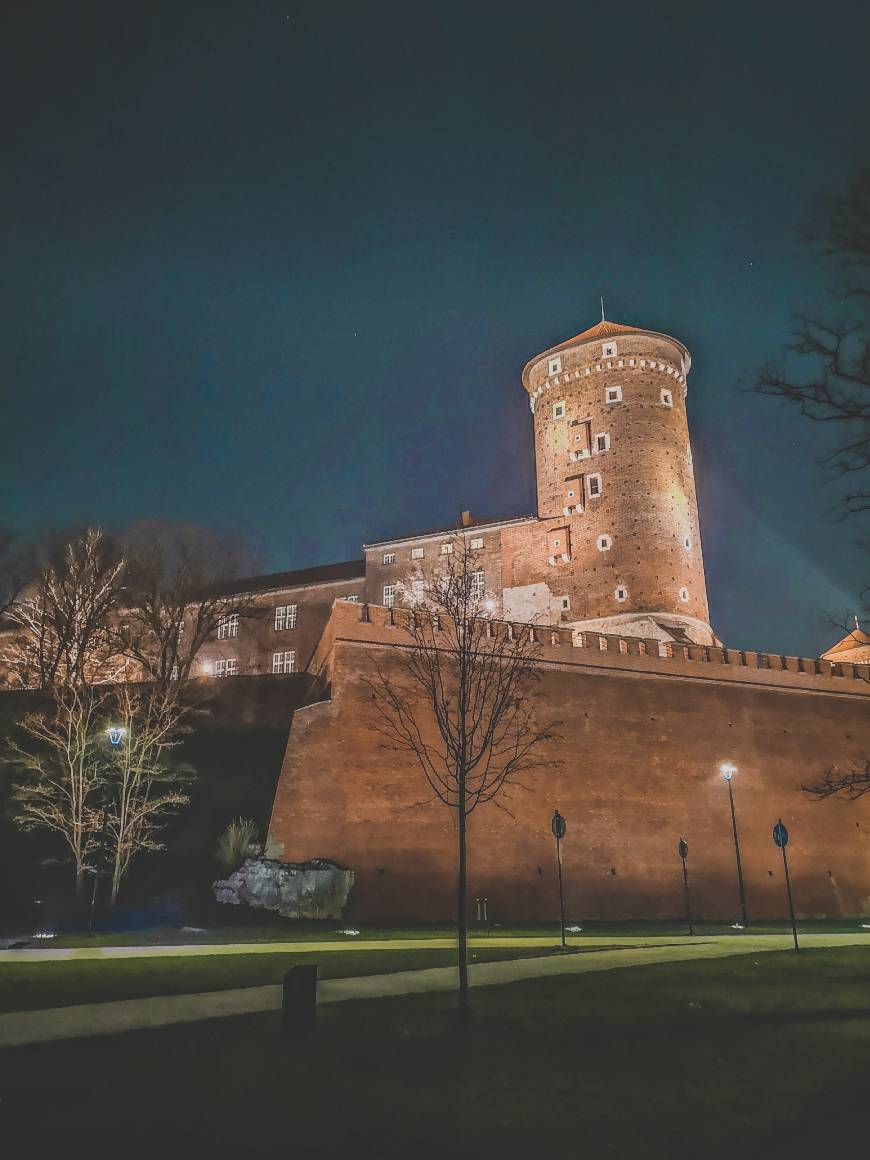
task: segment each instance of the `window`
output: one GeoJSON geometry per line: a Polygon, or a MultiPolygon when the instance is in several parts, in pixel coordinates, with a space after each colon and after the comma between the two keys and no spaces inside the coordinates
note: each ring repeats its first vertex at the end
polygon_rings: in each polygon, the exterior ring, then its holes
{"type": "Polygon", "coordinates": [[[607,404],[611,404],[619,402],[622,400],[622,390],[621,386],[605,387],[605,401],[607,404]]]}
{"type": "Polygon", "coordinates": [[[586,484],[587,494],[589,498],[596,498],[601,496],[602,492],[602,488],[601,475],[596,473],[586,477],[586,484]]]}
{"type": "Polygon", "coordinates": [[[426,590],[426,583],[422,580],[413,580],[411,583],[411,588],[412,596],[415,601],[421,601],[425,598],[426,590]]]}
{"type": "Polygon", "coordinates": [[[441,555],[447,555],[452,554],[453,550],[453,544],[448,542],[442,544],[440,551],[441,555]]]}
{"type": "Polygon", "coordinates": [[[272,674],[287,674],[296,672],[296,654],[295,650],[273,652],[273,663],[272,674]]]}
{"type": "Polygon", "coordinates": [[[479,598],[483,596],[485,591],[485,572],[482,570],[473,571],[471,589],[472,595],[479,598]]]}
{"type": "Polygon", "coordinates": [[[416,547],[411,549],[411,559],[420,559],[424,558],[424,547],[416,547]]]}
{"type": "Polygon", "coordinates": [[[570,599],[567,595],[560,598],[560,606],[562,611],[566,611],[570,610],[570,599]]]}
{"type": "Polygon", "coordinates": [[[170,677],[171,680],[179,680],[179,667],[176,662],[172,667],[170,677]]]}
{"type": "Polygon", "coordinates": [[[276,606],[275,611],[275,630],[294,629],[297,624],[298,605],[276,606]]]}
{"type": "Polygon", "coordinates": [[[609,551],[612,545],[612,538],[607,534],[602,534],[597,538],[596,545],[599,551],[609,551]]]}
{"type": "Polygon", "coordinates": [[[553,546],[557,548],[561,548],[561,543],[560,539],[556,538],[553,542],[553,546]]]}
{"type": "Polygon", "coordinates": [[[667,407],[673,407],[673,396],[670,390],[662,388],[660,393],[661,403],[667,407]]]}
{"type": "Polygon", "coordinates": [[[623,586],[618,586],[614,591],[615,599],[619,602],[623,602],[627,600],[629,595],[627,587],[623,586]]]}
{"type": "Polygon", "coordinates": [[[613,342],[607,342],[602,345],[602,358],[611,358],[616,356],[617,352],[617,345],[613,342]]]}
{"type": "Polygon", "coordinates": [[[566,407],[564,401],[554,403],[552,413],[554,419],[560,419],[565,417],[566,411],[566,407]]]}
{"type": "Polygon", "coordinates": [[[218,639],[225,639],[237,637],[239,629],[239,614],[231,614],[221,619],[219,623],[217,635],[218,639]]]}
{"type": "Polygon", "coordinates": [[[237,658],[220,659],[215,663],[214,674],[217,677],[233,676],[238,674],[238,662],[237,658]]]}
{"type": "Polygon", "coordinates": [[[679,589],[679,597],[681,601],[685,603],[689,601],[689,592],[688,588],[684,586],[679,589]]]}
{"type": "Polygon", "coordinates": [[[692,546],[692,540],[690,536],[686,535],[683,540],[683,545],[686,550],[691,550],[692,546]]]}
{"type": "Polygon", "coordinates": [[[359,595],[354,594],[350,595],[347,595],[340,598],[346,602],[359,602],[360,598],[359,595]]]}
{"type": "Polygon", "coordinates": [[[554,375],[560,373],[562,368],[561,357],[554,357],[549,359],[548,364],[548,375],[554,375]]]}
{"type": "Polygon", "coordinates": [[[608,451],[610,444],[610,438],[608,433],[600,433],[595,435],[594,440],[594,449],[596,453],[602,453],[608,451]]]}
{"type": "Polygon", "coordinates": [[[383,603],[385,607],[391,608],[394,606],[396,593],[396,585],[385,585],[383,588],[383,603]]]}
{"type": "Polygon", "coordinates": [[[396,560],[396,556],[394,552],[383,553],[383,565],[389,565],[394,564],[396,560]]]}
{"type": "Polygon", "coordinates": [[[484,545],[484,539],[479,537],[477,538],[472,538],[470,542],[470,550],[478,550],[483,549],[484,545]]]}

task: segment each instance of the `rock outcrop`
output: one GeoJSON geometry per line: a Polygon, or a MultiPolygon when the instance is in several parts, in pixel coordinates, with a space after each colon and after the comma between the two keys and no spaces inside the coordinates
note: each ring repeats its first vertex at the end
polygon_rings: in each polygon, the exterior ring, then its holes
{"type": "Polygon", "coordinates": [[[274,911],[285,917],[303,919],[340,919],[347,903],[354,880],[353,872],[325,859],[316,859],[302,863],[289,863],[258,857],[249,859],[227,879],[215,881],[213,887],[216,901],[231,905],[242,905],[274,911]]]}

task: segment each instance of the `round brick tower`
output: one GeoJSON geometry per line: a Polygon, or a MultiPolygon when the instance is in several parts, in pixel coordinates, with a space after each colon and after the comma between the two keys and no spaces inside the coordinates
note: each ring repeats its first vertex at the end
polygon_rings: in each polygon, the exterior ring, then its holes
{"type": "Polygon", "coordinates": [[[551,591],[568,597],[571,622],[579,626],[643,636],[664,636],[706,644],[715,639],[710,626],[685,398],[691,358],[683,344],[667,335],[602,320],[599,324],[529,360],[521,375],[534,417],[538,513],[548,526],[548,583],[551,591]]]}

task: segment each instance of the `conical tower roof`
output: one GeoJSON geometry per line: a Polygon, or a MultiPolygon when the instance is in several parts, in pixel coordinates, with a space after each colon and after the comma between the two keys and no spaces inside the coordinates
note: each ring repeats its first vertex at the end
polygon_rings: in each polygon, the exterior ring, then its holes
{"type": "Polygon", "coordinates": [[[855,628],[821,655],[821,658],[836,663],[846,663],[866,665],[870,665],[870,634],[864,631],[856,624],[855,628]]]}

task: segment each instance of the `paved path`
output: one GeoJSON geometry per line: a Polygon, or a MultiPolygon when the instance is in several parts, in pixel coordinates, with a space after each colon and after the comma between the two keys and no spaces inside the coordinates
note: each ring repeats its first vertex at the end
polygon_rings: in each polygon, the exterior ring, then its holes
{"type": "MultiPolygon", "coordinates": [[[[0,1015],[0,1048],[126,1031],[280,1009],[281,986],[272,985],[176,996],[163,996],[4,1014],[0,1015]]],[[[759,936],[745,935],[676,940],[664,938],[626,941],[625,948],[471,965],[469,978],[472,986],[491,986],[529,979],[680,961],[701,960],[790,949],[790,935],[759,936]]],[[[456,968],[448,967],[324,981],[318,985],[318,1003],[324,1003],[452,990],[456,984],[456,968]]],[[[870,945],[870,933],[838,935],[805,935],[801,942],[806,948],[870,945]]]]}

